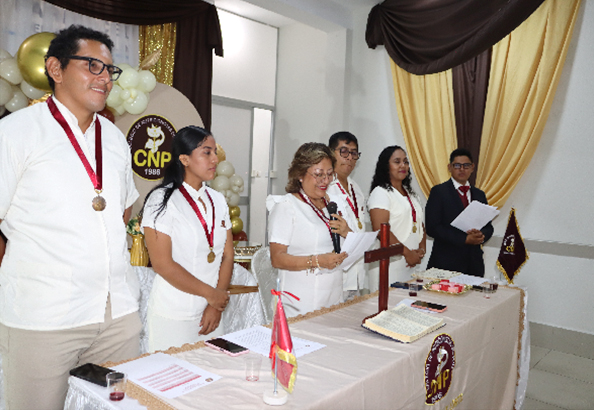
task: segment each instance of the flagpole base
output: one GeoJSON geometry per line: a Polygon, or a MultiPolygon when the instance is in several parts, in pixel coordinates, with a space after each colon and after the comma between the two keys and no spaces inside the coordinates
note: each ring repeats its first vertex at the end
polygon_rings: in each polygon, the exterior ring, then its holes
{"type": "Polygon", "coordinates": [[[286,404],[288,399],[288,395],[287,392],[281,389],[276,392],[272,391],[265,391],[263,395],[263,400],[267,405],[276,406],[280,406],[286,404]]]}

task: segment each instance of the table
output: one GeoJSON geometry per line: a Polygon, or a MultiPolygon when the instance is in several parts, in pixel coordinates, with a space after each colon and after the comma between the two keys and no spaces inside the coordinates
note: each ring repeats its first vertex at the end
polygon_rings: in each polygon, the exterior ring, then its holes
{"type": "MultiPolygon", "coordinates": [[[[457,400],[457,409],[513,408],[516,397],[516,384],[521,383],[518,362],[526,362],[525,358],[520,356],[520,345],[526,331],[524,291],[517,288],[502,287],[489,299],[474,291],[458,296],[447,295],[424,291],[419,293],[418,299],[448,305],[447,311],[440,314],[446,320],[446,326],[411,344],[402,344],[367,331],[360,326],[361,319],[377,311],[377,296],[363,297],[334,308],[308,314],[305,319],[295,318],[290,320],[291,335],[323,343],[327,347],[298,359],[298,371],[295,389],[283,409],[417,409],[425,407],[424,366],[434,338],[443,333],[450,335],[455,344],[456,365],[451,374],[451,386],[444,398],[432,406],[432,410],[452,408],[457,400]]],[[[173,354],[178,357],[224,377],[213,384],[172,400],[152,401],[149,408],[202,409],[224,408],[245,409],[270,409],[262,400],[263,391],[272,389],[273,382],[268,372],[268,360],[264,360],[259,383],[244,381],[243,357],[230,357],[208,348],[193,347],[173,354]]],[[[76,408],[68,405],[87,395],[87,399],[105,402],[87,408],[102,408],[107,401],[105,395],[97,394],[93,397],[83,381],[76,381],[70,388],[66,409],[76,408]]],[[[403,290],[395,289],[390,292],[389,307],[394,306],[409,294],[403,290]]],[[[148,404],[152,398],[145,392],[140,398],[148,404]]]]}

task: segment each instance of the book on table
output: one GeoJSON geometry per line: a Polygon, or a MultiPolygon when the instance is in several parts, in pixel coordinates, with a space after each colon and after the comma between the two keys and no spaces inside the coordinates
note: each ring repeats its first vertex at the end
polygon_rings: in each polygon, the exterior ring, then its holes
{"type": "Polygon", "coordinates": [[[368,318],[363,322],[362,326],[367,329],[392,339],[406,343],[410,343],[439,328],[445,325],[444,320],[436,316],[420,312],[405,305],[401,304],[391,309],[383,311],[372,317],[368,318]]]}

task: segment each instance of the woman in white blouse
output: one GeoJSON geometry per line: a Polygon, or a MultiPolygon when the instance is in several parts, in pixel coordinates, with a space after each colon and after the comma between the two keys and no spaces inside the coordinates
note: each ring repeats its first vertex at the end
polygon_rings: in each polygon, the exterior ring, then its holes
{"type": "Polygon", "coordinates": [[[345,220],[338,214],[332,214],[337,220],[330,221],[326,206],[331,200],[326,191],[334,175],[335,156],[326,145],[318,143],[305,143],[298,149],[290,166],[286,189],[287,194],[282,196],[269,196],[266,201],[269,212],[269,237],[272,266],[279,269],[279,276],[281,280],[281,290],[289,292],[298,297],[299,301],[289,298],[283,300],[285,311],[288,316],[295,316],[340,303],[343,297],[342,285],[343,275],[340,265],[346,257],[346,253],[333,254],[332,231],[345,238],[350,230],[345,220]]]}
{"type": "MultiPolygon", "coordinates": [[[[368,207],[373,230],[379,230],[382,223],[390,223],[390,244],[400,243],[404,245],[403,257],[393,257],[390,264],[389,283],[409,280],[424,256],[426,248],[426,238],[423,209],[418,200],[417,196],[411,186],[411,175],[409,162],[405,152],[400,146],[391,146],[384,149],[378,159],[371,187],[371,192],[368,202],[368,207]]],[[[379,272],[376,267],[369,271],[371,291],[377,289],[379,272]]]]}
{"type": "Polygon", "coordinates": [[[149,350],[154,351],[207,339],[222,334],[220,325],[221,315],[229,300],[228,288],[231,278],[233,266],[233,249],[231,227],[227,204],[223,195],[206,186],[204,182],[214,178],[218,161],[215,140],[209,132],[200,127],[188,126],[178,131],[172,142],[172,161],[165,171],[164,181],[147,195],[143,211],[142,224],[152,265],[157,274],[150,295],[147,314],[149,350]]]}

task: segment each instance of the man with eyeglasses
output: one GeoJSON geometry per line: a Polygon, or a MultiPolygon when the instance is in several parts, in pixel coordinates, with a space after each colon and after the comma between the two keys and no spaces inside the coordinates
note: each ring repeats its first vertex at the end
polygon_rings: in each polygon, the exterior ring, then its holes
{"type": "Polygon", "coordinates": [[[487,204],[486,194],[476,187],[471,187],[468,181],[474,169],[471,153],[467,149],[459,148],[451,153],[448,168],[451,175],[451,179],[432,188],[426,206],[426,214],[425,221],[427,234],[434,239],[432,249],[427,268],[433,267],[483,277],[485,272],[483,256],[482,244],[491,238],[494,228],[490,222],[480,230],[473,229],[465,232],[451,226],[451,222],[459,215],[470,202],[474,200],[487,204]]]}
{"type": "Polygon", "coordinates": [[[0,227],[7,238],[5,255],[0,266],[0,347],[4,377],[7,409],[63,409],[69,370],[87,362],[121,361],[138,355],[141,324],[138,314],[138,284],[129,262],[125,225],[130,216],[132,205],[139,195],[133,183],[130,153],[124,136],[115,125],[96,113],[104,108],[107,97],[120,70],[113,65],[111,51],[113,44],[107,35],[81,26],[72,26],[60,32],[51,43],[46,56],[46,74],[54,94],[46,101],[18,111],[0,121],[0,227]]]}
{"type": "MultiPolygon", "coordinates": [[[[352,133],[345,131],[334,133],[330,138],[328,145],[336,157],[335,178],[330,184],[327,191],[333,200],[338,201],[339,209],[344,210],[342,215],[353,232],[365,232],[365,207],[366,201],[363,193],[359,186],[350,177],[361,154],[358,150],[358,140],[352,133]]],[[[344,299],[348,300],[359,295],[361,289],[368,288],[365,266],[362,258],[343,274],[343,285],[344,299]]]]}

